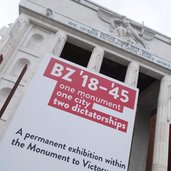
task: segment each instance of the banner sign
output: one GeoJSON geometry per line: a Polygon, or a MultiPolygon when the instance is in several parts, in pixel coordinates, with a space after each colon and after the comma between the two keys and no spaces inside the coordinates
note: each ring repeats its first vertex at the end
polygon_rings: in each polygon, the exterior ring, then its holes
{"type": "Polygon", "coordinates": [[[128,167],[131,144],[137,103],[138,90],[116,80],[107,77],[98,73],[94,73],[85,68],[62,59],[48,54],[44,58],[17,110],[15,115],[0,145],[0,171],[14,170],[23,171],[38,170],[45,171],[49,170],[54,171],[58,170],[65,171],[71,170],[78,171],[87,171],[91,170],[98,171],[126,171],[128,167]]]}

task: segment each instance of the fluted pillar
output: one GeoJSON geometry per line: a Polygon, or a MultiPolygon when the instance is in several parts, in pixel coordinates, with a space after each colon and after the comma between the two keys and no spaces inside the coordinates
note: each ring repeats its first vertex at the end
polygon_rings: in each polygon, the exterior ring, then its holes
{"type": "Polygon", "coordinates": [[[126,83],[134,87],[137,87],[139,72],[139,64],[137,62],[133,61],[128,65],[128,66],[125,78],[125,83],[126,83]]]}
{"type": "Polygon", "coordinates": [[[104,54],[104,51],[101,47],[97,46],[99,47],[95,47],[90,58],[87,68],[88,68],[94,71],[99,72],[101,67],[102,62],[104,54]]]}
{"type": "Polygon", "coordinates": [[[54,55],[60,56],[66,42],[67,38],[67,34],[63,31],[58,31],[55,36],[55,39],[56,43],[52,51],[54,55]]]}
{"type": "Polygon", "coordinates": [[[154,149],[153,158],[152,171],[167,171],[168,159],[168,152],[169,134],[169,124],[168,120],[170,115],[170,110],[171,88],[170,90],[171,84],[171,77],[169,76],[164,76],[161,81],[159,96],[157,110],[157,116],[155,134],[154,149]]]}

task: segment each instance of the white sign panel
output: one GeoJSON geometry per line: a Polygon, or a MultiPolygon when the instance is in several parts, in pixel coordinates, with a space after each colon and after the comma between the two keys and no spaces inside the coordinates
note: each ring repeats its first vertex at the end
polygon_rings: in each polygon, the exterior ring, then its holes
{"type": "Polygon", "coordinates": [[[128,86],[118,81],[90,71],[80,66],[76,65],[57,57],[46,55],[43,60],[16,112],[15,116],[10,125],[0,145],[0,171],[7,171],[11,170],[22,171],[48,171],[66,171],[70,170],[77,171],[87,171],[91,170],[98,171],[126,171],[128,167],[134,121],[137,102],[138,90],[128,86]]]}

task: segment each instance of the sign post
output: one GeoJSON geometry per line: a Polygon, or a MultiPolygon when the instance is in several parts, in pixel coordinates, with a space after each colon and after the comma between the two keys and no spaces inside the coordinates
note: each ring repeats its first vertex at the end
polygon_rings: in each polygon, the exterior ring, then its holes
{"type": "Polygon", "coordinates": [[[65,171],[71,170],[78,171],[87,171],[91,170],[98,171],[123,171],[128,169],[128,165],[135,117],[136,108],[137,104],[138,90],[116,80],[107,77],[97,73],[94,73],[85,68],[51,55],[46,55],[43,60],[30,85],[25,95],[16,112],[15,116],[10,125],[0,145],[0,171],[14,170],[23,171],[38,170],[45,171],[49,170],[54,171],[58,170],[65,171]]]}

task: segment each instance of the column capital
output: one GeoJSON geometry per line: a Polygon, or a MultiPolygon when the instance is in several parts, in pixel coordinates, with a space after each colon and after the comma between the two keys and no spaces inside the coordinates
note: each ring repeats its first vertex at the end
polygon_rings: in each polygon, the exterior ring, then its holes
{"type": "Polygon", "coordinates": [[[67,35],[64,31],[60,30],[56,33],[56,34],[58,42],[59,43],[63,42],[61,41],[66,41],[67,39],[67,35]]]}
{"type": "Polygon", "coordinates": [[[99,72],[101,67],[102,62],[104,54],[104,49],[102,47],[98,46],[96,46],[93,50],[92,54],[89,61],[87,68],[88,68],[94,71],[99,72]]]}
{"type": "Polygon", "coordinates": [[[171,100],[171,77],[169,76],[165,76],[163,77],[162,77],[161,81],[160,85],[161,84],[159,93],[158,106],[168,106],[171,100]]]}
{"type": "Polygon", "coordinates": [[[165,75],[167,76],[164,76],[161,80],[161,84],[163,84],[163,88],[161,88],[161,91],[159,95],[160,98],[159,99],[158,104],[162,106],[163,105],[169,106],[168,107],[167,122],[171,123],[169,122],[171,122],[171,76],[165,75]],[[162,97],[162,93],[164,94],[162,97]]]}
{"type": "Polygon", "coordinates": [[[161,82],[165,82],[169,85],[171,85],[171,76],[167,75],[165,76],[163,76],[161,80],[161,82]]]}
{"type": "Polygon", "coordinates": [[[93,50],[93,52],[92,53],[97,55],[97,58],[101,58],[99,57],[104,56],[104,49],[102,47],[98,46],[96,46],[93,50]]]}
{"type": "Polygon", "coordinates": [[[132,61],[128,66],[125,79],[125,83],[126,83],[134,87],[137,87],[139,72],[139,68],[140,68],[138,63],[134,61],[132,61]]]}
{"type": "Polygon", "coordinates": [[[67,38],[67,34],[63,31],[59,30],[56,34],[55,36],[55,40],[53,41],[55,41],[55,45],[52,51],[53,53],[54,54],[59,56],[61,53],[66,42],[67,38]]]}

